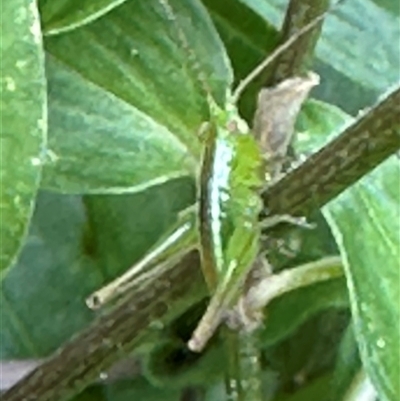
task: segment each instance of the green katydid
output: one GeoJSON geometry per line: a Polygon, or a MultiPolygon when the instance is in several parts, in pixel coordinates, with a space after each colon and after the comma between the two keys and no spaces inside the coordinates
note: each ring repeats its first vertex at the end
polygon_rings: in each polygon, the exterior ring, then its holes
{"type": "MultiPolygon", "coordinates": [[[[237,101],[246,84],[277,56],[290,46],[304,33],[322,19],[322,14],[273,53],[233,94],[228,96],[224,107],[219,107],[208,93],[210,119],[203,128],[204,148],[199,177],[199,202],[182,213],[177,223],[153,248],[146,256],[123,275],[90,296],[86,302],[92,308],[97,308],[130,289],[174,266],[175,260],[191,249],[198,248],[201,255],[203,273],[211,294],[210,304],[188,343],[188,347],[193,351],[201,351],[220,324],[236,315],[231,311],[243,310],[238,304],[243,293],[246,279],[253,266],[258,261],[261,226],[258,220],[262,207],[260,191],[280,171],[279,158],[284,154],[293,130],[294,121],[301,104],[312,87],[318,83],[318,78],[314,73],[304,78],[294,78],[283,82],[274,88],[261,91],[254,125],[256,132],[252,133],[247,124],[239,115],[236,105],[237,101]],[[286,104],[277,106],[276,100],[286,91],[290,96],[285,96],[286,104]],[[281,113],[289,111],[289,118],[282,118],[281,113]]],[[[241,323],[255,312],[245,310],[239,317],[241,323]]],[[[164,8],[172,14],[168,1],[162,1],[164,8]]]]}
{"type": "MultiPolygon", "coordinates": [[[[231,103],[227,105],[226,110],[219,108],[210,98],[210,104],[213,118],[207,125],[207,131],[202,135],[207,135],[200,182],[202,187],[199,205],[194,205],[181,213],[177,222],[155,245],[147,255],[124,274],[91,295],[87,300],[88,306],[93,309],[100,307],[135,286],[167,269],[185,253],[194,248],[200,248],[202,253],[203,272],[208,286],[215,289],[219,283],[221,293],[218,293],[209,313],[223,313],[223,309],[233,305],[233,299],[239,295],[241,287],[251,264],[258,254],[258,244],[261,233],[261,227],[258,223],[258,217],[262,207],[259,192],[270,178],[263,169],[264,160],[259,145],[244,120],[239,117],[236,107],[231,103]],[[220,214],[224,215],[223,224],[233,225],[233,232],[228,235],[230,246],[218,244],[219,230],[228,228],[215,228],[220,214]],[[213,204],[213,197],[218,197],[222,204],[225,196],[230,204],[228,210],[236,215],[228,217],[217,202],[213,204]],[[231,266],[223,266],[222,259],[232,259],[231,266]],[[220,266],[216,267],[215,258],[219,258],[220,266]],[[221,180],[227,180],[225,189],[221,180]],[[216,188],[210,188],[215,182],[216,188]],[[234,260],[239,260],[237,267],[234,260]],[[217,211],[210,207],[216,206],[217,211]],[[203,222],[198,225],[197,220],[203,222]]],[[[285,89],[290,90],[298,95],[293,97],[293,105],[299,107],[311,87],[318,83],[318,78],[314,73],[307,78],[296,78],[285,81],[272,90],[267,89],[274,98],[285,89]]],[[[206,329],[209,337],[216,328],[223,315],[213,317],[213,324],[206,329]]],[[[196,345],[192,342],[190,349],[200,351],[206,344],[196,345]]],[[[270,148],[271,143],[264,139],[266,154],[273,152],[270,148]]],[[[261,92],[261,100],[265,92],[261,92]]],[[[260,136],[264,135],[260,129],[260,136]]]]}
{"type": "MultiPolygon", "coordinates": [[[[262,226],[259,222],[259,217],[262,207],[260,192],[272,178],[271,171],[277,176],[281,159],[290,141],[286,138],[291,135],[295,118],[302,102],[311,88],[320,81],[314,73],[307,77],[290,79],[271,89],[260,91],[258,110],[255,117],[257,131],[254,135],[246,123],[241,119],[233,102],[226,105],[224,111],[209,99],[212,118],[208,124],[199,180],[199,215],[198,221],[200,250],[203,273],[212,295],[210,303],[201,321],[193,334],[187,346],[193,351],[201,351],[219,324],[230,317],[228,311],[235,306],[243,290],[247,276],[260,251],[259,247],[262,226]],[[292,114],[292,118],[281,119],[278,112],[276,118],[270,114],[275,111],[274,104],[282,95],[286,100],[285,108],[288,114],[292,114]],[[268,116],[272,127],[261,123],[268,116]]],[[[276,221],[291,220],[289,216],[276,216],[276,221]]],[[[246,311],[242,309],[242,313],[252,315],[254,311],[246,311]]],[[[244,315],[240,319],[248,320],[244,315]]]]}

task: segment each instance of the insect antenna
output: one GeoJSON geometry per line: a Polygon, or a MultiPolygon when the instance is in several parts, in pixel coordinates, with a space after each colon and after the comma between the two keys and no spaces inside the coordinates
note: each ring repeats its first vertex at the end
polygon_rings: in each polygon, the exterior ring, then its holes
{"type": "Polygon", "coordinates": [[[233,103],[237,103],[241,95],[248,85],[263,72],[265,68],[269,66],[274,60],[297,43],[301,37],[307,33],[315,27],[322,20],[342,3],[346,0],[339,0],[330,7],[299,30],[294,34],[284,43],[279,46],[267,57],[250,72],[238,85],[233,93],[232,98],[233,103]]]}
{"type": "Polygon", "coordinates": [[[194,50],[190,46],[188,39],[185,33],[180,25],[177,20],[177,15],[169,1],[170,0],[159,0],[159,2],[163,8],[167,18],[173,25],[175,27],[179,42],[182,47],[187,54],[189,63],[193,72],[197,75],[197,80],[201,87],[201,89],[207,97],[210,97],[212,93],[211,87],[205,73],[201,67],[201,63],[200,63],[194,50]]]}

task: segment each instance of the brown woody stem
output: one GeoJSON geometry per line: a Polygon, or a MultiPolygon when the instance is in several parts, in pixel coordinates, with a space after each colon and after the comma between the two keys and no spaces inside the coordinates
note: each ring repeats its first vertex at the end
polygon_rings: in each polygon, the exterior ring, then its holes
{"type": "MultiPolygon", "coordinates": [[[[269,65],[265,74],[265,86],[270,87],[288,78],[304,74],[309,68],[316,44],[320,34],[323,20],[321,20],[308,31],[299,37],[295,44],[281,54],[269,65]]],[[[280,39],[278,46],[283,44],[297,32],[316,18],[329,10],[330,0],[291,0],[288,6],[280,35],[280,39]]]]}

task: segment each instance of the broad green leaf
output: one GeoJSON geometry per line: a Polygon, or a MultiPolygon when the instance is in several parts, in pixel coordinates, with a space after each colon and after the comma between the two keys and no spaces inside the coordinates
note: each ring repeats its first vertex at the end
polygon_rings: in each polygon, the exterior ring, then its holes
{"type": "Polygon", "coordinates": [[[44,34],[50,35],[57,34],[78,28],[95,20],[126,1],[127,0],[44,0],[40,0],[39,4],[44,34]]]}
{"type": "Polygon", "coordinates": [[[291,335],[297,328],[311,317],[324,310],[330,308],[347,308],[349,304],[344,280],[340,279],[335,279],[291,292],[284,296],[276,299],[268,306],[264,328],[261,335],[263,348],[269,347],[291,335]]]}
{"type": "Polygon", "coordinates": [[[384,9],[385,9],[392,14],[398,17],[400,16],[400,9],[395,1],[391,0],[373,0],[374,3],[380,7],[381,7],[384,9]]]}
{"type": "Polygon", "coordinates": [[[398,157],[394,156],[382,163],[378,168],[325,207],[324,212],[331,226],[344,261],[354,323],[354,329],[364,366],[382,401],[392,401],[400,398],[400,329],[399,325],[400,307],[399,299],[400,289],[400,248],[399,244],[400,222],[399,216],[400,194],[399,188],[400,176],[400,166],[398,157]]]}
{"type": "MultiPolygon", "coordinates": [[[[291,388],[294,394],[301,393],[302,389],[305,389],[312,379],[319,377],[329,371],[332,371],[335,361],[338,345],[343,334],[343,330],[348,324],[349,315],[348,311],[332,308],[312,317],[302,325],[288,338],[272,347],[263,350],[263,355],[268,367],[274,370],[279,376],[279,386],[275,391],[275,400],[277,394],[284,395],[288,395],[287,391],[291,388]]],[[[316,400],[325,400],[325,398],[321,398],[315,397],[316,400]]],[[[315,400],[311,396],[308,400],[315,400]]],[[[325,391],[328,392],[327,386],[325,391]]]]}
{"type": "MultiPolygon", "coordinates": [[[[372,175],[365,178],[327,206],[325,214],[331,224],[342,255],[347,263],[346,275],[352,303],[352,310],[355,320],[356,337],[361,349],[364,364],[368,365],[367,372],[374,375],[380,381],[385,377],[381,386],[397,385],[394,378],[399,376],[399,355],[400,337],[399,326],[389,324],[390,319],[395,320],[399,313],[398,297],[399,291],[399,232],[398,217],[400,200],[398,160],[394,157],[376,170],[372,175]],[[375,283],[379,282],[379,277],[384,277],[381,289],[377,291],[375,283]],[[383,340],[386,345],[381,353],[379,346],[383,340]],[[381,259],[385,257],[385,266],[381,267],[381,259]],[[383,256],[387,251],[389,256],[383,256]],[[378,337],[380,332],[383,337],[378,337]]],[[[318,102],[309,102],[300,118],[299,125],[306,129],[298,136],[297,149],[301,151],[309,151],[323,145],[328,137],[334,136],[337,131],[333,127],[347,124],[352,120],[339,110],[318,102]],[[305,128],[312,122],[317,129],[310,132],[305,128]],[[331,127],[332,135],[327,135],[324,125],[331,127]],[[318,117],[325,115],[324,120],[318,117]],[[317,109],[321,113],[314,113],[317,109]]],[[[388,400],[394,399],[387,395],[388,400]]]]}
{"type": "Polygon", "coordinates": [[[328,143],[328,141],[332,139],[345,129],[344,128],[352,123],[354,119],[337,107],[323,102],[312,99],[307,102],[304,106],[296,124],[296,130],[297,134],[295,140],[295,147],[297,152],[305,154],[309,154],[317,150],[328,143]]]}
{"type": "Polygon", "coordinates": [[[44,62],[41,33],[38,11],[34,0],[17,0],[12,2],[8,1],[2,4],[1,33],[1,132],[0,142],[1,152],[1,196],[0,200],[1,230],[0,234],[1,238],[0,271],[6,269],[14,260],[22,243],[32,212],[41,173],[42,155],[47,130],[46,85],[44,74],[44,62]]]}
{"type": "Polygon", "coordinates": [[[49,128],[50,141],[55,149],[57,163],[50,163],[46,172],[46,186],[60,190],[58,175],[60,171],[68,171],[68,182],[66,176],[62,177],[62,192],[100,192],[107,188],[107,192],[121,192],[121,182],[134,192],[136,185],[141,188],[148,179],[149,185],[165,180],[167,167],[160,164],[159,144],[151,149],[154,135],[148,134],[145,128],[163,126],[164,131],[157,134],[161,137],[167,129],[176,137],[166,135],[162,146],[169,150],[169,159],[175,163],[167,173],[177,177],[185,167],[184,162],[176,172],[176,160],[182,160],[189,155],[197,160],[201,148],[197,135],[200,124],[208,119],[208,110],[205,90],[209,87],[219,103],[223,105],[226,91],[232,80],[229,64],[222,44],[206,12],[198,0],[183,2],[171,1],[175,12],[170,16],[157,0],[135,0],[124,4],[93,23],[69,33],[47,38],[46,47],[54,60],[58,70],[51,68],[49,75],[52,101],[57,107],[51,109],[50,122],[57,125],[49,128]],[[92,137],[105,136],[102,140],[90,141],[83,152],[80,145],[65,146],[72,128],[76,126],[80,111],[85,117],[84,129],[93,133],[92,137]],[[105,137],[110,135],[110,129],[106,130],[102,127],[104,108],[110,109],[106,117],[107,121],[121,108],[122,116],[116,136],[127,130],[126,122],[131,121],[131,132],[125,134],[132,143],[114,141],[105,137]],[[141,146],[137,142],[139,138],[147,150],[147,163],[140,165],[139,181],[128,179],[132,173],[131,159],[136,157],[132,150],[141,146]],[[85,91],[76,95],[90,98],[80,100],[81,109],[75,111],[71,110],[71,102],[77,101],[72,97],[78,87],[85,91]],[[69,85],[62,89],[56,84],[61,75],[66,76],[69,69],[69,78],[64,83],[69,85]],[[126,160],[122,166],[114,162],[117,153],[121,161],[126,160]],[[86,185],[82,186],[81,171],[85,171],[86,185]],[[71,171],[71,164],[68,160],[74,160],[75,171],[71,171]],[[109,168],[102,184],[104,167],[109,168]],[[61,64],[67,72],[61,73],[61,64]],[[97,119],[87,117],[98,114],[97,119]],[[60,149],[69,150],[64,155],[60,149]],[[130,112],[132,120],[126,120],[130,112]],[[116,103],[111,110],[111,101],[116,103]],[[121,147],[127,147],[123,153],[121,147]],[[98,103],[90,104],[96,99],[98,103]]]}
{"type": "Polygon", "coordinates": [[[100,284],[100,277],[95,268],[96,260],[86,253],[85,240],[85,231],[87,224],[84,207],[79,197],[53,195],[41,193],[39,195],[29,234],[15,266],[4,279],[0,291],[0,312],[2,319],[0,334],[0,355],[2,359],[21,359],[46,357],[78,330],[82,329],[90,320],[93,315],[85,306],[84,301],[85,295],[100,284]]]}
{"type": "Polygon", "coordinates": [[[44,169],[42,185],[59,191],[82,193],[99,192],[103,193],[112,192],[136,192],[148,187],[162,183],[177,177],[194,173],[198,162],[190,155],[186,146],[164,126],[159,124],[148,116],[105,90],[86,80],[50,57],[47,64],[47,74],[49,81],[49,126],[50,130],[49,145],[50,150],[49,160],[44,169]]]}

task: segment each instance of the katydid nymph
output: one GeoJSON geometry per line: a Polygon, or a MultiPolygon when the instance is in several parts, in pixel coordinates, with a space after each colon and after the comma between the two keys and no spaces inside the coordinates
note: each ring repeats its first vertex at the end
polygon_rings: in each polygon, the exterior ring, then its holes
{"type": "MultiPolygon", "coordinates": [[[[207,89],[207,85],[202,81],[208,100],[210,119],[201,129],[200,139],[204,144],[198,179],[198,202],[181,214],[177,223],[153,248],[146,256],[123,275],[90,296],[86,302],[92,309],[97,308],[146,280],[150,279],[173,267],[176,258],[196,247],[200,252],[203,273],[212,298],[206,311],[188,343],[189,350],[200,353],[221,323],[226,322],[233,326],[232,320],[239,320],[239,326],[246,328],[246,322],[254,323],[253,315],[257,315],[257,311],[246,310],[245,305],[241,300],[245,294],[246,280],[255,265],[258,269],[262,226],[259,222],[259,216],[262,210],[261,191],[279,172],[281,159],[285,152],[293,130],[294,121],[303,101],[312,87],[318,84],[318,78],[314,73],[302,78],[291,78],[281,83],[274,88],[261,90],[254,126],[256,133],[252,132],[247,124],[239,115],[236,103],[244,87],[240,85],[233,94],[227,94],[225,106],[218,105],[207,89]],[[287,103],[278,107],[272,101],[278,99],[286,91],[291,95],[284,97],[287,103]],[[286,110],[289,117],[283,120],[282,115],[286,110]]],[[[293,43],[306,30],[304,29],[271,55],[263,67],[293,43]]],[[[170,19],[174,21],[174,14],[167,1],[161,1],[170,19]]],[[[306,27],[310,29],[323,17],[319,17],[306,27]]]]}
{"type": "MultiPolygon", "coordinates": [[[[200,345],[195,334],[188,347],[195,351],[201,351],[223,318],[224,312],[234,305],[247,274],[259,251],[258,244],[261,234],[261,226],[258,220],[262,207],[260,193],[267,181],[273,178],[267,171],[268,161],[263,156],[261,149],[246,122],[239,117],[236,107],[233,103],[227,104],[225,110],[221,108],[210,98],[210,108],[212,112],[212,118],[203,131],[205,143],[200,179],[200,201],[181,213],[177,222],[155,245],[149,253],[124,274],[88,297],[87,303],[90,308],[97,309],[132,288],[171,267],[178,258],[191,249],[198,248],[202,256],[202,269],[208,286],[215,292],[203,324],[197,329],[203,332],[200,345]]],[[[288,108],[299,107],[310,89],[318,83],[318,78],[314,73],[305,78],[296,78],[285,81],[273,89],[267,89],[272,96],[270,100],[286,88],[295,94],[292,99],[293,105],[287,105],[288,108]]],[[[264,139],[265,154],[271,158],[275,155],[271,142],[264,139]]],[[[277,221],[290,220],[288,216],[277,216],[277,221]]],[[[262,128],[258,135],[264,135],[262,128]]],[[[264,98],[262,91],[259,98],[264,98]]],[[[286,143],[286,139],[278,142],[286,143]]]]}

